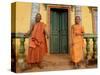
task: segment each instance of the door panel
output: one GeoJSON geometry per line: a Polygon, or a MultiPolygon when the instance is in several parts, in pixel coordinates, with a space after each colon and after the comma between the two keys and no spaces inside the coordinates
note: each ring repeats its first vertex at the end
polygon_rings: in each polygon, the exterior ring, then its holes
{"type": "Polygon", "coordinates": [[[68,37],[67,33],[68,35],[67,29],[68,31],[67,27],[68,29],[67,24],[68,26],[67,21],[67,14],[68,13],[64,12],[62,13],[61,14],[61,22],[60,26],[61,24],[60,29],[60,37],[61,35],[60,39],[60,43],[61,47],[60,45],[61,49],[60,47],[61,52],[60,50],[61,53],[65,53],[69,50],[67,50],[68,46],[68,40],[67,35],[68,37]]]}
{"type": "Polygon", "coordinates": [[[68,28],[67,30],[68,26],[67,28],[68,24],[67,19],[68,18],[67,15],[68,15],[66,11],[61,10],[57,10],[53,9],[55,10],[51,10],[51,16],[50,20],[51,18],[50,22],[51,26],[50,24],[50,52],[53,53],[67,53],[68,49],[67,51],[68,45],[68,40],[66,39],[68,39],[67,35],[68,31],[67,33],[68,28]]]}
{"type": "Polygon", "coordinates": [[[58,13],[57,12],[53,12],[52,10],[51,15],[51,36],[50,41],[51,39],[50,43],[51,42],[50,44],[51,48],[51,53],[59,53],[59,30],[58,17],[58,13]]]}

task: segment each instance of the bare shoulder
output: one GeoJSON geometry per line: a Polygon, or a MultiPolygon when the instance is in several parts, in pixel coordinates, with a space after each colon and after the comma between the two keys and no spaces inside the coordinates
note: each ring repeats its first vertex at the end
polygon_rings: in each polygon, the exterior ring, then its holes
{"type": "Polygon", "coordinates": [[[35,26],[35,24],[31,24],[31,28],[32,30],[35,26]]]}
{"type": "Polygon", "coordinates": [[[46,27],[46,24],[43,22],[40,23],[44,26],[42,27],[46,27]]]}

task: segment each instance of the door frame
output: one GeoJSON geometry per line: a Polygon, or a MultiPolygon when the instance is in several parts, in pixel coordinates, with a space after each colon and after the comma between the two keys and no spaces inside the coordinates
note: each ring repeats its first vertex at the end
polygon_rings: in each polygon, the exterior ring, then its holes
{"type": "MultiPolygon", "coordinates": [[[[71,45],[71,34],[70,36],[71,32],[71,6],[69,5],[49,5],[47,6],[47,10],[48,14],[47,12],[48,18],[47,16],[48,20],[48,23],[47,21],[48,25],[48,31],[50,35],[50,13],[51,15],[50,9],[53,8],[65,9],[68,10],[68,55],[70,53],[71,47],[70,49],[71,45]]],[[[48,40],[48,50],[50,54],[50,40],[48,40]]],[[[67,39],[67,38],[66,37],[66,39],[67,39]]],[[[67,53],[66,52],[66,54],[67,54],[67,53]]]]}

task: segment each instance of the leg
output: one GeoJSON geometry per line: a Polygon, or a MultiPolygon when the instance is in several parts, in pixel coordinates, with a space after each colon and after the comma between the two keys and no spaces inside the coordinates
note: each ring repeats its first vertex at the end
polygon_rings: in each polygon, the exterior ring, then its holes
{"type": "Polygon", "coordinates": [[[78,69],[78,63],[74,63],[73,68],[74,69],[78,69]]]}

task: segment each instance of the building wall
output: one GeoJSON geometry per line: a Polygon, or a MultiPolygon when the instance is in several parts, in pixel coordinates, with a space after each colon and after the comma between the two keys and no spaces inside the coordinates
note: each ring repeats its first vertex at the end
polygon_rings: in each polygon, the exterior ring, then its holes
{"type": "MultiPolygon", "coordinates": [[[[16,33],[24,33],[28,32],[30,28],[30,23],[31,25],[30,21],[31,23],[31,13],[32,3],[21,2],[17,2],[16,5],[16,33]]],[[[17,54],[20,47],[20,39],[16,39],[16,52],[17,54]]],[[[28,40],[30,39],[26,39],[25,44],[26,51],[28,49],[28,40]]],[[[26,52],[26,53],[27,53],[28,52],[26,52]]]]}
{"type": "Polygon", "coordinates": [[[82,24],[84,27],[85,33],[93,33],[92,24],[92,14],[88,7],[84,6],[82,8],[81,6],[82,19],[82,24]]]}
{"type": "MultiPolygon", "coordinates": [[[[28,3],[24,2],[26,3],[17,2],[16,5],[16,16],[17,14],[16,19],[16,32],[24,32],[24,33],[28,31],[30,26],[31,18],[31,13],[32,3],[28,3]]],[[[88,7],[86,6],[82,6],[81,9],[82,20],[82,24],[84,27],[86,33],[92,33],[93,32],[92,25],[92,15],[88,7]]],[[[48,12],[44,5],[42,4],[40,4],[40,12],[42,16],[42,20],[41,21],[45,23],[47,26],[48,24],[48,12]]],[[[71,18],[71,25],[75,24],[74,23],[75,13],[75,9],[73,9],[73,12],[72,10],[70,14],[71,18]]]]}
{"type": "Polygon", "coordinates": [[[48,22],[48,15],[47,10],[44,5],[45,4],[40,4],[40,13],[39,11],[40,15],[41,13],[42,19],[41,21],[45,23],[47,25],[48,25],[47,20],[48,22]]]}
{"type": "Polygon", "coordinates": [[[28,31],[30,26],[31,16],[31,11],[32,3],[22,3],[18,2],[17,4],[16,2],[16,32],[24,32],[24,33],[28,31]]]}
{"type": "MultiPolygon", "coordinates": [[[[31,11],[32,5],[32,3],[17,2],[16,5],[16,32],[18,33],[19,32],[26,33],[30,28],[31,17],[31,13],[32,9],[31,11]]],[[[86,7],[81,7],[82,22],[82,24],[84,27],[85,33],[92,33],[93,29],[92,31],[92,17],[91,13],[88,8],[89,7],[84,6],[86,7]]],[[[40,21],[44,22],[48,27],[48,12],[44,5],[42,4],[40,4],[40,11],[38,12],[40,12],[42,16],[42,20],[40,21]]],[[[71,16],[70,25],[72,25],[74,24],[75,14],[75,9],[73,9],[72,11],[71,9],[70,18],[71,16]]],[[[18,39],[16,39],[16,48],[17,50],[16,51],[18,52],[20,45],[20,40],[18,39]]],[[[29,39],[26,39],[25,44],[26,52],[27,54],[28,47],[28,43],[29,39]]],[[[49,49],[49,44],[47,39],[48,47],[49,49]]]]}

